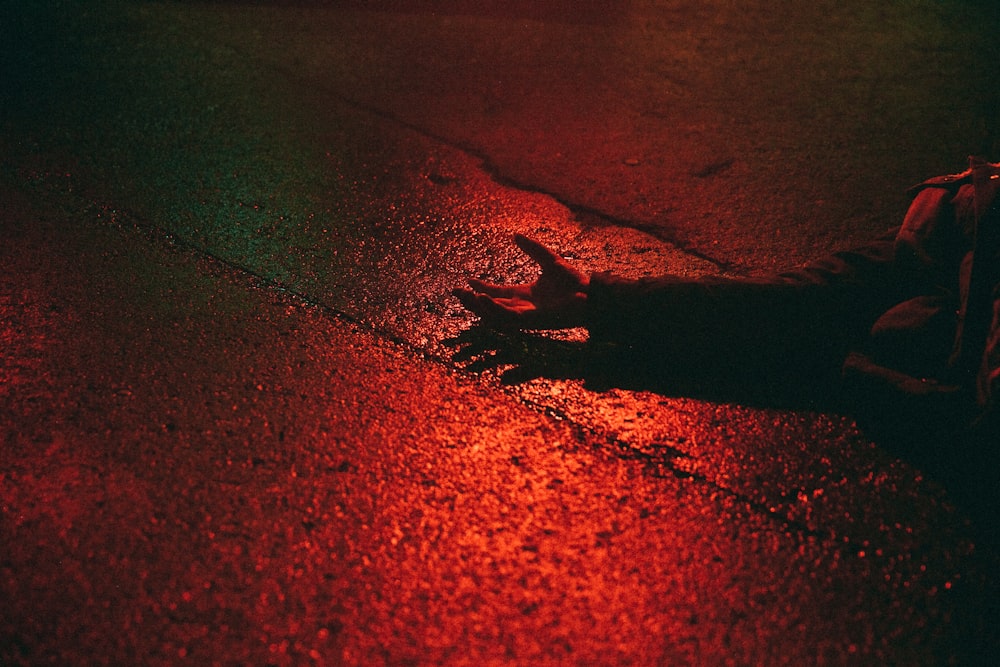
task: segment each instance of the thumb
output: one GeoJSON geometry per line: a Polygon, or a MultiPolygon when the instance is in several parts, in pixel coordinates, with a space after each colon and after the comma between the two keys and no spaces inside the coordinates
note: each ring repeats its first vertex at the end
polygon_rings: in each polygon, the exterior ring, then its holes
{"type": "Polygon", "coordinates": [[[522,234],[515,234],[514,239],[517,246],[544,269],[553,267],[558,265],[562,262],[562,258],[550,249],[538,242],[522,234]]]}

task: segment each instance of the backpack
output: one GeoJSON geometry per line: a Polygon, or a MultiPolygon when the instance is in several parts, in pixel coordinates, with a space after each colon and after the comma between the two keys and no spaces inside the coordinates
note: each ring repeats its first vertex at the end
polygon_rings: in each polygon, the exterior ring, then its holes
{"type": "MultiPolygon", "coordinates": [[[[958,319],[947,370],[940,378],[913,377],[902,371],[881,365],[864,353],[854,351],[844,364],[845,385],[859,406],[862,420],[890,422],[897,431],[901,427],[919,431],[934,423],[936,430],[947,431],[968,425],[977,432],[1000,433],[1000,275],[1000,166],[972,156],[967,172],[934,178],[918,185],[916,190],[932,187],[944,188],[957,193],[959,188],[972,184],[974,209],[955,224],[964,223],[962,231],[971,249],[966,252],[959,268],[959,302],[958,319]]],[[[899,237],[928,237],[933,234],[928,229],[912,230],[903,226],[899,237]]]]}

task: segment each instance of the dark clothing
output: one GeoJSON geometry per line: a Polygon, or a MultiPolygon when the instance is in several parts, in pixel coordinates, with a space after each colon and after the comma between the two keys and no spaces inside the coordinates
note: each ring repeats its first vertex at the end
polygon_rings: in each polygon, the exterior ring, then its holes
{"type": "Polygon", "coordinates": [[[975,160],[965,173],[931,179],[916,187],[914,199],[901,227],[860,249],[841,252],[792,271],[760,279],[736,280],[720,278],[685,279],[671,276],[633,281],[599,273],[592,276],[588,295],[589,323],[592,340],[619,343],[667,373],[723,376],[739,372],[758,383],[793,376],[805,382],[822,382],[835,376],[865,400],[883,397],[935,399],[954,413],[963,402],[972,420],[996,411],[1000,384],[1000,225],[995,193],[1000,182],[1000,166],[975,160]]]}

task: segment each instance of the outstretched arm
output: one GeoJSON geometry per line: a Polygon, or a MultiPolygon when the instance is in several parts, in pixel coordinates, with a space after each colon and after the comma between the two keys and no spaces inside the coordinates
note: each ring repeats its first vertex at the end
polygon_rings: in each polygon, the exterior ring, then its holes
{"type": "Polygon", "coordinates": [[[495,328],[552,329],[577,327],[584,324],[589,278],[574,268],[558,255],[538,242],[519,234],[514,239],[519,248],[540,265],[541,273],[536,281],[526,284],[494,284],[475,279],[469,279],[470,288],[458,288],[452,292],[467,309],[480,316],[484,323],[495,328]]]}

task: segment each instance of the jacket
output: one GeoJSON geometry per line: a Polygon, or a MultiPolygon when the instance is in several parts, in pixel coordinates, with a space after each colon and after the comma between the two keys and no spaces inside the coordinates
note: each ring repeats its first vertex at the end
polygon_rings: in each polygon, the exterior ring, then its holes
{"type": "Polygon", "coordinates": [[[860,248],[839,252],[788,272],[752,279],[657,277],[630,281],[603,272],[591,276],[588,297],[588,324],[592,341],[626,350],[662,375],[676,377],[698,376],[711,382],[723,376],[763,387],[792,380],[812,385],[834,381],[858,403],[899,406],[936,406],[933,414],[944,413],[963,421],[995,423],[1000,385],[1000,217],[997,190],[1000,185],[1000,166],[973,158],[967,171],[930,179],[913,188],[914,198],[901,226],[860,248]]]}

